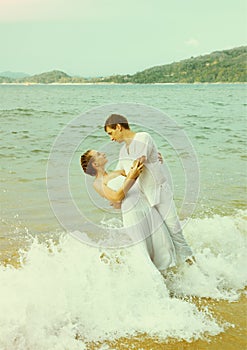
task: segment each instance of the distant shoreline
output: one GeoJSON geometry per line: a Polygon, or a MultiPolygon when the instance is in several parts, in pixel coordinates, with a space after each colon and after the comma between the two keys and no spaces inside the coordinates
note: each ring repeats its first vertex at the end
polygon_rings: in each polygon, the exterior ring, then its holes
{"type": "Polygon", "coordinates": [[[247,46],[240,47],[227,50],[217,51],[202,56],[192,57],[181,61],[163,65],[155,66],[133,74],[114,74],[109,76],[88,78],[76,76],[71,76],[60,70],[54,70],[21,78],[17,78],[9,76],[0,76],[0,84],[31,85],[54,85],[58,86],[95,85],[142,85],[152,84],[152,85],[199,84],[241,84],[247,82],[247,72],[246,68],[247,54],[247,46]]]}
{"type": "Polygon", "coordinates": [[[30,83],[26,82],[24,83],[0,83],[0,86],[30,86],[73,86],[102,85],[106,86],[113,85],[122,85],[126,86],[131,85],[179,85],[239,85],[239,84],[243,85],[247,84],[247,82],[204,82],[184,83],[178,83],[180,82],[174,83],[125,83],[105,82],[99,82],[91,83],[93,82],[85,83],[30,83]]]}

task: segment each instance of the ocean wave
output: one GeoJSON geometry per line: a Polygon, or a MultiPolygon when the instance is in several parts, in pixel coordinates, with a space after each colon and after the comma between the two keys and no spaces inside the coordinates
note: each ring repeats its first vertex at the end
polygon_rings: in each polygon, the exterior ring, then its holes
{"type": "Polygon", "coordinates": [[[188,340],[200,338],[206,333],[213,335],[217,334],[224,329],[207,312],[201,311],[193,304],[179,299],[169,297],[168,291],[160,274],[139,250],[138,245],[126,250],[106,251],[87,246],[67,235],[61,238],[58,245],[41,243],[33,241],[28,252],[23,253],[21,260],[21,268],[17,269],[5,267],[0,270],[2,284],[1,288],[0,345],[2,349],[65,349],[69,348],[81,349],[82,343],[79,338],[85,341],[97,341],[135,335],[141,333],[146,333],[150,336],[164,338],[171,337],[188,340]]]}
{"type": "Polygon", "coordinates": [[[233,301],[237,300],[240,296],[247,283],[246,261],[247,247],[247,210],[238,210],[234,216],[225,216],[215,215],[211,218],[195,219],[191,219],[185,228],[185,232],[187,239],[193,248],[197,263],[189,268],[182,266],[174,272],[168,273],[167,280],[168,288],[173,291],[176,295],[182,296],[187,295],[194,295],[200,297],[208,297],[233,301]]]}
{"type": "Polygon", "coordinates": [[[160,339],[175,338],[189,341],[222,332],[227,325],[215,319],[206,308],[199,310],[193,303],[182,297],[189,296],[208,297],[232,301],[238,298],[246,282],[245,261],[246,253],[246,212],[240,211],[234,216],[223,217],[216,215],[212,218],[194,219],[187,224],[185,234],[194,251],[197,263],[191,266],[187,265],[178,266],[175,270],[169,270],[164,278],[147,258],[138,244],[124,249],[114,249],[98,248],[84,244],[65,233],[50,238],[51,233],[47,233],[42,236],[29,236],[26,247],[19,251],[19,268],[1,265],[0,270],[1,285],[0,290],[0,348],[5,350],[48,349],[86,349],[86,342],[130,336],[144,333],[160,339]]]}

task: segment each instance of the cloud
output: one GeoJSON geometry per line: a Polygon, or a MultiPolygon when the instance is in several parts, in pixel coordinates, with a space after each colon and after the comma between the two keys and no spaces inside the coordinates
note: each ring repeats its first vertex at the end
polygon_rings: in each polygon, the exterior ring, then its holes
{"type": "Polygon", "coordinates": [[[93,6],[90,4],[90,0],[70,0],[69,2],[66,0],[0,0],[0,22],[30,21],[41,20],[54,20],[73,19],[77,19],[86,18],[89,14],[89,16],[93,16],[95,11],[93,6]]]}
{"type": "MultiPolygon", "coordinates": [[[[116,0],[38,0],[0,0],[0,22],[36,21],[48,21],[73,20],[96,21],[100,19],[104,20],[119,19],[119,25],[122,25],[123,19],[130,17],[136,19],[145,16],[145,18],[149,18],[152,8],[148,1],[142,5],[142,9],[140,12],[139,0],[136,4],[131,0],[120,1],[116,2],[116,0]]],[[[157,14],[157,10],[153,13],[157,14]]]]}
{"type": "Polygon", "coordinates": [[[185,41],[185,43],[186,45],[191,46],[198,46],[199,45],[199,41],[198,40],[194,38],[191,38],[185,41]]]}

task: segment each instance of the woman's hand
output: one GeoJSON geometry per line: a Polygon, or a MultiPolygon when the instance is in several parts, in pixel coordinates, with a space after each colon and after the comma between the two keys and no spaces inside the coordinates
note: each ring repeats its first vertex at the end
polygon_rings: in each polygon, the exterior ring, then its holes
{"type": "Polygon", "coordinates": [[[127,178],[133,179],[137,179],[141,173],[143,169],[144,164],[139,161],[140,160],[135,160],[133,163],[131,168],[127,176],[127,178]]]}
{"type": "Polygon", "coordinates": [[[136,159],[139,161],[139,163],[143,163],[142,164],[146,162],[146,156],[142,155],[144,156],[142,156],[136,159]]]}

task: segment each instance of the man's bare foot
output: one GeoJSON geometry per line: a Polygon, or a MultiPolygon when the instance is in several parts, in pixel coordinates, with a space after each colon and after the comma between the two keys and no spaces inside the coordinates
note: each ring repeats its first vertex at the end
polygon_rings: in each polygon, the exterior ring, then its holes
{"type": "Polygon", "coordinates": [[[190,256],[192,257],[187,258],[185,262],[190,265],[194,265],[192,264],[196,263],[196,260],[194,256],[190,256]]]}

